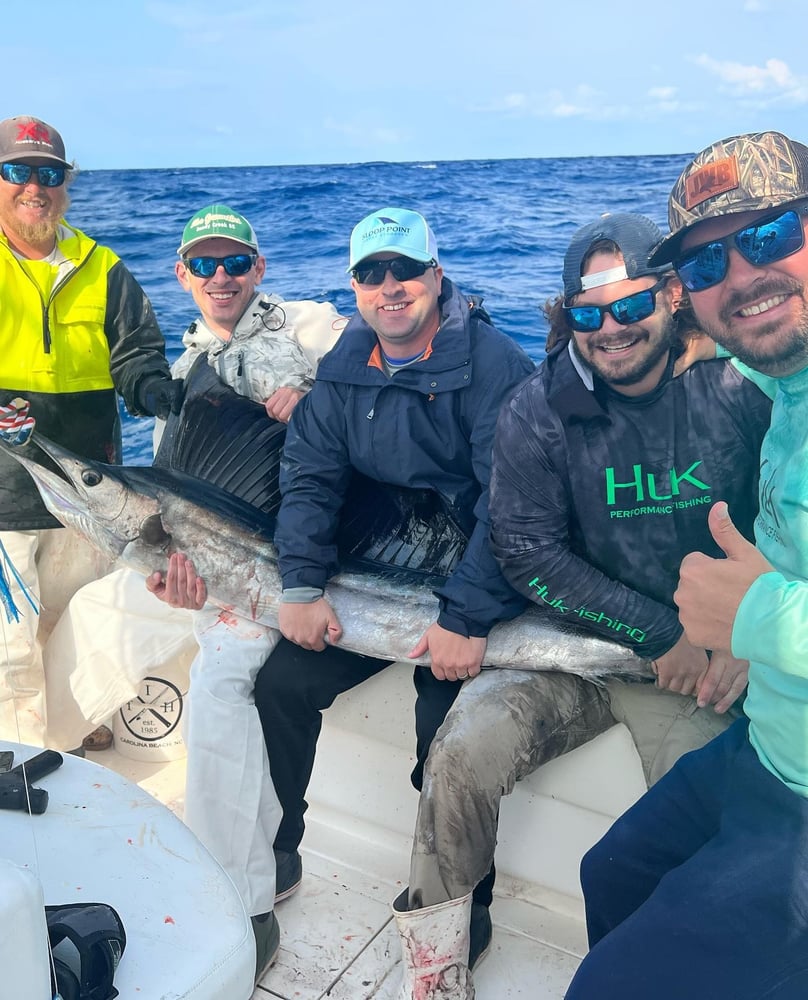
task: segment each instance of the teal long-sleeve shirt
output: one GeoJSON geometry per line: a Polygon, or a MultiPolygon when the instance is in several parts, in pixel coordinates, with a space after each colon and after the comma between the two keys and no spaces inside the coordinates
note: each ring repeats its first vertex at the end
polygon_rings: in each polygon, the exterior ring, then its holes
{"type": "Polygon", "coordinates": [[[760,511],[755,525],[756,545],[776,570],[759,577],[746,593],[737,612],[732,635],[732,654],[750,661],[748,692],[744,708],[750,720],[750,740],[764,766],[797,793],[808,797],[808,367],[797,374],[777,380],[771,423],[761,450],[760,511]]]}

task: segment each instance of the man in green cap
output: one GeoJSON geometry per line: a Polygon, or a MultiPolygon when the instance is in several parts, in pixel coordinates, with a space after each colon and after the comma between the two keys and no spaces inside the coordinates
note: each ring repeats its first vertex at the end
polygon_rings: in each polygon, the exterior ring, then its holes
{"type": "MultiPolygon", "coordinates": [[[[53,695],[73,708],[61,714],[62,726],[50,734],[53,745],[68,745],[86,721],[104,720],[135,695],[145,676],[164,676],[191,663],[190,690],[183,730],[187,753],[184,820],[232,877],[253,920],[257,949],[257,980],[278,951],[279,931],[273,912],[277,894],[273,842],[281,814],[269,771],[261,724],[253,699],[255,676],[277,641],[278,632],[196,604],[197,612],[189,617],[173,586],[157,573],[146,584],[163,602],[155,601],[144,586],[143,576],[124,568],[83,589],[71,603],[69,621],[60,633],[62,655],[47,662],[53,695]],[[72,699],[75,692],[83,693],[80,707],[72,699]]],[[[346,321],[329,302],[291,301],[258,290],[267,268],[251,223],[227,205],[213,204],[196,212],[184,228],[174,272],[182,288],[190,293],[200,313],[183,334],[184,352],[172,367],[173,376],[182,379],[202,355],[221,380],[242,395],[265,405],[269,417],[286,423],[298,400],[311,388],[320,358],[335,343],[346,321]]],[[[155,437],[159,442],[163,424],[158,420],[155,437]]]]}

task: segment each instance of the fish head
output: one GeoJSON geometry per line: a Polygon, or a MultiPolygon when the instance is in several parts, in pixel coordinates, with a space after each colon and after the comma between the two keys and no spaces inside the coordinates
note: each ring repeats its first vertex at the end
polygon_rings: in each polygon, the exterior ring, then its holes
{"type": "Polygon", "coordinates": [[[145,485],[127,473],[136,471],[80,457],[35,432],[29,441],[22,445],[11,444],[0,436],[0,448],[25,467],[32,478],[48,511],[64,525],[74,528],[95,547],[112,558],[118,558],[129,544],[144,538],[151,544],[159,543],[168,538],[161,525],[159,500],[145,485]]]}

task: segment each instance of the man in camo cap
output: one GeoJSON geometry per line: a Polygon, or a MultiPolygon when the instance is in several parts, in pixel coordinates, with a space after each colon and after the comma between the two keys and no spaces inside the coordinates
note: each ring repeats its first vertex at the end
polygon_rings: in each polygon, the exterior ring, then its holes
{"type": "Polygon", "coordinates": [[[651,264],[672,263],[688,292],[698,321],[721,345],[767,378],[775,406],[761,453],[760,510],[755,526],[756,547],[740,537],[723,502],[710,511],[710,528],[726,559],[691,553],[682,563],[676,600],[688,639],[695,644],[750,660],[746,716],[704,748],[688,755],[623,817],[583,859],[582,874],[591,950],[571,985],[566,1000],[703,999],[794,1000],[808,996],[808,544],[808,252],[805,235],[808,200],[808,147],[776,131],[730,137],[705,149],[683,170],[669,201],[670,235],[651,253],[651,264]]]}

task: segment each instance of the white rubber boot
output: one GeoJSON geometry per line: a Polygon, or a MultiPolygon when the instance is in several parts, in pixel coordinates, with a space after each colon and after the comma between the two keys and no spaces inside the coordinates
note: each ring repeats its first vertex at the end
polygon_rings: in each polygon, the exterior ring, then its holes
{"type": "Polygon", "coordinates": [[[475,992],[468,964],[471,893],[461,898],[417,910],[406,910],[409,891],[405,889],[393,903],[393,911],[401,941],[403,961],[403,981],[398,1000],[474,1000],[475,992]]]}

